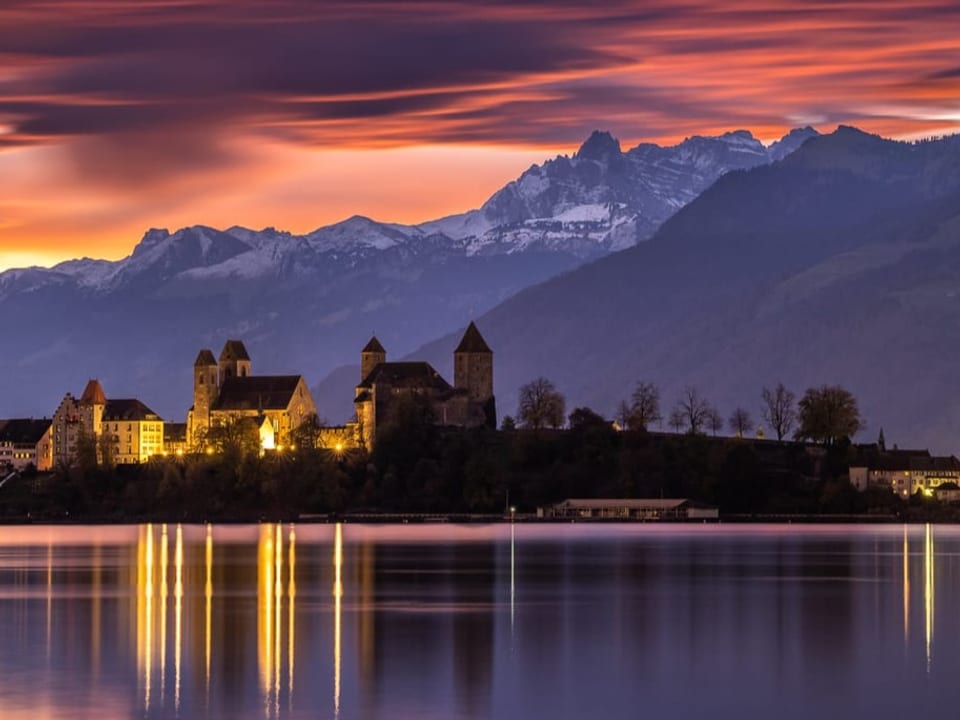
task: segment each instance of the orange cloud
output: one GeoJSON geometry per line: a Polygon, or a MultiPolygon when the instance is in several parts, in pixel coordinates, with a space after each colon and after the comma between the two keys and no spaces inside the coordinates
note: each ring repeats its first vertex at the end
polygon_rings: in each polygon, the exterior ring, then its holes
{"type": "Polygon", "coordinates": [[[723,5],[703,0],[615,0],[598,9],[585,2],[463,2],[422,0],[410,3],[285,0],[153,0],[131,3],[114,0],[6,0],[0,14],[0,265],[78,255],[122,256],[146,226],[192,223],[268,225],[303,231],[356,212],[390,220],[417,221],[479,205],[489,193],[529,164],[561,149],[571,150],[594,128],[610,129],[628,145],[641,141],[675,142],[690,134],[709,134],[745,127],[770,140],[796,125],[854,124],[882,134],[906,137],[955,131],[960,123],[960,52],[955,41],[960,9],[948,0],[784,3],[752,0],[723,5]]]}

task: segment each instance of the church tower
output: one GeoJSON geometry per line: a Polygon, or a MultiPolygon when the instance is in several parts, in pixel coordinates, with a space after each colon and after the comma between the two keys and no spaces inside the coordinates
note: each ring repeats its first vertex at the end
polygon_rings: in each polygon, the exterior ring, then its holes
{"type": "Polygon", "coordinates": [[[235,377],[246,377],[251,375],[251,360],[242,341],[238,340],[227,340],[219,357],[219,381],[221,388],[228,379],[235,377]]]}
{"type": "Polygon", "coordinates": [[[361,352],[361,383],[366,379],[377,365],[386,362],[386,351],[377,338],[373,336],[361,352]]]}
{"type": "Polygon", "coordinates": [[[216,360],[212,352],[208,349],[202,349],[198,355],[194,365],[194,402],[188,436],[188,440],[193,444],[197,443],[210,427],[210,411],[218,396],[218,369],[216,360]]]}
{"type": "Polygon", "coordinates": [[[471,321],[454,353],[454,387],[467,391],[469,400],[482,405],[488,426],[496,428],[496,414],[493,387],[493,354],[475,324],[471,321]]]}

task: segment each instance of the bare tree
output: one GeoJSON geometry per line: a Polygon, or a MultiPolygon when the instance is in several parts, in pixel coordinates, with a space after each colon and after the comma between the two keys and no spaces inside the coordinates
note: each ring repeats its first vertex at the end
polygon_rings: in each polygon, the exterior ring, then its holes
{"type": "Polygon", "coordinates": [[[710,406],[706,418],[706,425],[711,431],[714,436],[723,429],[723,420],[718,410],[712,406],[710,406]]]}
{"type": "Polygon", "coordinates": [[[754,423],[748,411],[739,407],[734,410],[728,421],[730,431],[735,434],[738,438],[742,438],[754,429],[754,423]]]}
{"type": "Polygon", "coordinates": [[[763,387],[762,398],[764,403],[763,414],[764,419],[777,435],[777,440],[781,441],[789,434],[797,419],[797,413],[795,405],[795,394],[784,386],[781,381],[773,390],[763,387]]]}
{"type": "Polygon", "coordinates": [[[698,390],[692,386],[687,385],[671,416],[671,425],[673,422],[675,413],[681,419],[682,427],[686,427],[689,433],[694,434],[702,432],[707,427],[713,427],[712,416],[716,411],[705,398],[700,395],[698,390]]]}
{"type": "Polygon", "coordinates": [[[675,433],[679,433],[685,426],[685,417],[679,408],[674,408],[669,416],[668,423],[675,433]]]}
{"type": "Polygon", "coordinates": [[[631,428],[631,405],[625,400],[621,400],[618,406],[615,414],[615,418],[621,429],[625,430],[631,428]]]}
{"type": "Polygon", "coordinates": [[[646,382],[639,382],[631,396],[631,411],[630,428],[646,429],[650,424],[661,421],[659,389],[652,383],[646,382]]]}
{"type": "Polygon", "coordinates": [[[519,395],[518,418],[524,427],[532,429],[540,429],[545,427],[558,428],[563,426],[565,415],[565,400],[563,395],[557,391],[553,383],[544,377],[539,377],[520,388],[519,395]]]}

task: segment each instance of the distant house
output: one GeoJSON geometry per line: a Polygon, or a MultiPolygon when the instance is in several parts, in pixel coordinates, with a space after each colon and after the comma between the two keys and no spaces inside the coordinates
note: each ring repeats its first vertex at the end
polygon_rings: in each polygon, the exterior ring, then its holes
{"type": "Polygon", "coordinates": [[[653,521],[664,520],[696,520],[717,519],[719,515],[718,509],[696,506],[686,499],[651,499],[568,499],[556,504],[538,509],[537,516],[556,519],[625,520],[653,521]]]}
{"type": "Polygon", "coordinates": [[[361,351],[361,380],[355,391],[356,422],[361,443],[371,450],[378,432],[392,419],[398,406],[404,399],[419,398],[427,402],[438,425],[458,427],[496,427],[496,410],[493,389],[493,354],[475,324],[471,322],[454,352],[454,381],[452,385],[427,362],[388,362],[386,351],[375,336],[361,351]]]}
{"type": "Polygon", "coordinates": [[[227,340],[217,362],[209,349],[201,349],[194,364],[194,403],[187,413],[187,441],[192,449],[204,449],[210,429],[233,421],[254,420],[260,431],[261,449],[270,449],[290,444],[295,430],[312,416],[316,416],[316,406],[303,375],[253,375],[251,358],[241,340],[227,340]],[[268,432],[263,426],[264,419],[270,423],[272,432],[268,432]]]}
{"type": "Polygon", "coordinates": [[[0,420],[0,467],[8,466],[19,471],[31,466],[40,471],[51,470],[53,460],[51,432],[52,422],[48,417],[44,419],[20,419],[0,420]]]}
{"type": "Polygon", "coordinates": [[[960,484],[960,461],[954,456],[932,456],[928,450],[882,450],[864,453],[850,466],[849,477],[851,484],[858,490],[862,491],[870,487],[881,487],[888,488],[902,497],[908,497],[918,492],[933,496],[937,488],[948,483],[960,484]]]}

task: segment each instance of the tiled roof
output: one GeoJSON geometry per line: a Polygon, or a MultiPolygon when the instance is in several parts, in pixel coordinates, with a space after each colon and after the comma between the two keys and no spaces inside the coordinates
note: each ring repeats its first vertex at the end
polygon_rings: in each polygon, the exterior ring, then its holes
{"type": "Polygon", "coordinates": [[[222,385],[219,396],[213,406],[213,410],[282,410],[288,408],[302,376],[297,375],[291,376],[252,376],[228,378],[222,385]]]}
{"type": "Polygon", "coordinates": [[[386,362],[378,364],[362,382],[358,387],[368,389],[377,384],[381,384],[396,388],[428,388],[438,390],[450,390],[452,386],[427,362],[386,362]]]}
{"type": "Polygon", "coordinates": [[[374,335],[362,350],[361,352],[366,353],[386,353],[386,351],[382,345],[374,335]]]}
{"type": "Polygon", "coordinates": [[[107,402],[104,410],[102,419],[104,422],[108,421],[143,421],[145,420],[156,421],[162,420],[158,415],[138,399],[112,399],[107,402]]]}
{"type": "Polygon", "coordinates": [[[6,442],[18,445],[36,445],[51,426],[51,419],[11,419],[9,420],[0,420],[0,442],[6,442]]]}
{"type": "Polygon", "coordinates": [[[98,380],[92,379],[88,381],[80,399],[80,404],[83,405],[105,404],[107,401],[105,394],[98,380]]]}
{"type": "Polygon", "coordinates": [[[455,353],[490,353],[492,352],[477,328],[472,321],[467,328],[459,344],[455,350],[455,353]]]}
{"type": "Polygon", "coordinates": [[[199,353],[194,364],[195,367],[208,366],[216,366],[217,362],[211,350],[207,349],[203,349],[199,353]]]}
{"type": "Polygon", "coordinates": [[[249,361],[250,358],[242,341],[229,338],[226,342],[220,356],[220,360],[240,360],[249,361]]]}

